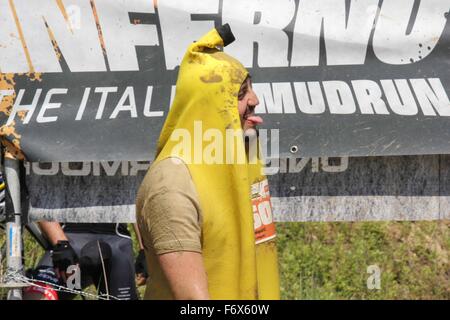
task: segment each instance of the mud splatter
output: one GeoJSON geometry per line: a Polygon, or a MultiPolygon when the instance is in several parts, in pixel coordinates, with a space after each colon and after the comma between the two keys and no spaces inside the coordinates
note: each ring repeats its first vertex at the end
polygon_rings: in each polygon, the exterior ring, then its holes
{"type": "Polygon", "coordinates": [[[223,80],[222,76],[218,74],[214,73],[214,71],[210,71],[207,75],[204,75],[200,77],[201,81],[207,83],[215,83],[222,82],[223,80]]]}
{"type": "MultiPolygon", "coordinates": [[[[0,90],[14,90],[15,84],[14,78],[14,74],[6,74],[0,73],[0,90]]],[[[13,103],[15,99],[15,94],[12,95],[3,97],[2,101],[0,101],[0,113],[5,114],[3,115],[9,116],[12,106],[13,103]]]]}
{"type": "Polygon", "coordinates": [[[32,72],[25,74],[29,79],[31,81],[37,81],[42,82],[42,73],[32,72]]]}
{"type": "Polygon", "coordinates": [[[230,78],[231,82],[237,84],[241,85],[245,79],[247,75],[247,73],[246,69],[242,67],[243,68],[234,68],[230,69],[230,78]]]}
{"type": "MultiPolygon", "coordinates": [[[[3,125],[0,128],[0,136],[2,145],[5,147],[5,157],[15,159],[23,160],[25,157],[21,150],[20,143],[21,136],[18,132],[17,134],[15,126],[16,124],[14,120],[9,126],[3,125]]],[[[10,115],[12,108],[14,102],[16,97],[16,93],[12,94],[14,95],[4,97],[0,102],[0,115],[2,118],[6,118],[10,115]]],[[[14,74],[0,74],[0,90],[14,90],[15,85],[14,74]]]]}
{"type": "Polygon", "coordinates": [[[203,54],[194,53],[190,53],[188,57],[188,63],[191,64],[198,64],[205,65],[206,63],[204,59],[203,54]]]}
{"type": "Polygon", "coordinates": [[[106,47],[102,31],[96,6],[93,0],[90,0],[91,7],[93,11],[94,18],[96,25],[100,42],[100,43],[104,57],[107,59],[106,47]]]}
{"type": "Polygon", "coordinates": [[[21,42],[23,48],[25,53],[30,72],[35,72],[34,67],[32,63],[30,54],[27,46],[26,43],[23,32],[16,10],[15,6],[12,0],[9,0],[9,3],[14,19],[21,42]]]}
{"type": "Polygon", "coordinates": [[[222,52],[218,52],[210,55],[209,56],[216,60],[223,61],[223,71],[228,73],[231,83],[237,84],[241,85],[248,73],[244,66],[240,62],[234,58],[225,53],[222,52]]]}
{"type": "Polygon", "coordinates": [[[44,18],[44,22],[53,47],[58,60],[61,61],[62,59],[62,53],[57,42],[55,37],[51,29],[45,19],[44,18]]]}
{"type": "Polygon", "coordinates": [[[72,34],[73,32],[73,28],[69,18],[68,14],[64,5],[62,1],[63,0],[56,0],[58,6],[64,18],[69,26],[69,29],[72,34]]]}

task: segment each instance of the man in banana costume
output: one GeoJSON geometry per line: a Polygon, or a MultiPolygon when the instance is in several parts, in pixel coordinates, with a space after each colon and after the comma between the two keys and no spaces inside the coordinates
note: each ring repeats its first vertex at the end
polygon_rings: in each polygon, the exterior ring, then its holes
{"type": "Polygon", "coordinates": [[[219,50],[234,40],[229,26],[225,25],[211,31],[189,46],[181,64],[177,82],[175,98],[159,138],[156,158],[149,170],[139,190],[136,205],[138,223],[143,239],[149,273],[145,299],[279,299],[279,278],[274,226],[267,179],[264,175],[258,153],[250,155],[252,148],[245,142],[244,135],[257,137],[256,125],[262,123],[262,119],[254,114],[254,110],[259,101],[252,88],[248,71],[235,59],[219,50]]]}

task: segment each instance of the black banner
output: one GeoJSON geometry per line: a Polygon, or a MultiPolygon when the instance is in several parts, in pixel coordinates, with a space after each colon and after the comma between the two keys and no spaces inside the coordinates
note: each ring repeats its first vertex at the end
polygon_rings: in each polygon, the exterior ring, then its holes
{"type": "Polygon", "coordinates": [[[149,160],[153,158],[157,139],[174,94],[179,63],[188,45],[215,26],[229,23],[237,40],[224,50],[237,58],[250,70],[260,102],[257,112],[266,120],[263,128],[277,130],[277,153],[294,157],[450,154],[450,47],[449,0],[384,0],[350,1],[284,0],[280,1],[258,0],[241,1],[223,0],[196,1],[192,0],[162,0],[158,1],[126,0],[13,0],[0,2],[0,117],[2,141],[12,153],[32,161],[78,161],[149,160]]]}

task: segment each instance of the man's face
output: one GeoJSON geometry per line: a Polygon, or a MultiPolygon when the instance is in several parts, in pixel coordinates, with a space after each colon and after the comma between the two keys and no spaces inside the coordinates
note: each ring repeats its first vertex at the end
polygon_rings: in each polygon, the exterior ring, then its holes
{"type": "Polygon", "coordinates": [[[256,126],[263,123],[262,117],[255,116],[255,107],[260,103],[252,87],[251,79],[248,77],[244,82],[241,87],[238,96],[238,108],[241,122],[241,126],[243,130],[246,135],[250,135],[256,132],[256,126]]]}

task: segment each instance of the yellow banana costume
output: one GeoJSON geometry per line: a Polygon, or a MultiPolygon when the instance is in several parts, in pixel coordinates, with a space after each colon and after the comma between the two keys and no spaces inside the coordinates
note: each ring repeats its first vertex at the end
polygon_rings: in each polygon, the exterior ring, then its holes
{"type": "MultiPolygon", "coordinates": [[[[235,139],[237,152],[245,150],[238,108],[238,92],[248,73],[241,63],[219,50],[232,34],[227,25],[212,30],[188,48],[180,67],[175,98],[160,135],[155,163],[169,157],[176,157],[184,161],[190,173],[197,191],[203,214],[202,235],[202,252],[208,279],[209,294],[212,299],[279,299],[279,278],[274,226],[272,218],[269,192],[266,177],[262,174],[260,160],[251,165],[247,159],[240,163],[234,162],[230,164],[206,162],[202,156],[211,151],[211,145],[219,142],[217,135],[213,138],[209,137],[211,143],[200,142],[200,149],[197,137],[210,129],[224,137],[229,129],[240,132],[240,138],[235,139]],[[187,148],[180,148],[179,132],[186,133],[195,138],[187,140],[187,148]]],[[[229,149],[226,145],[214,149],[215,156],[220,155],[224,158],[229,149]]],[[[165,285],[165,280],[152,278],[156,287],[165,285]]],[[[157,299],[158,293],[153,292],[152,296],[157,299]]]]}

